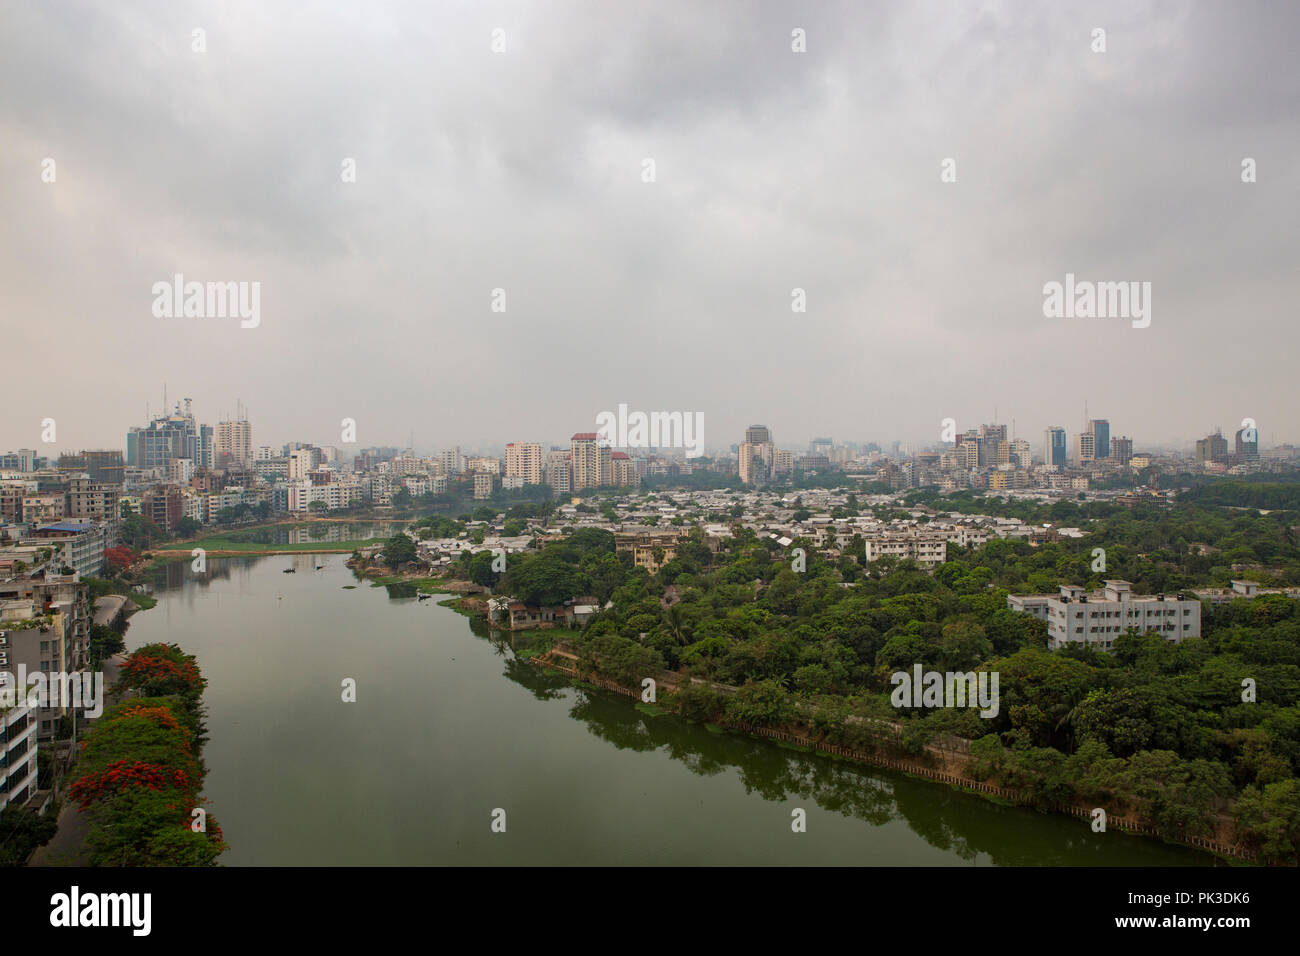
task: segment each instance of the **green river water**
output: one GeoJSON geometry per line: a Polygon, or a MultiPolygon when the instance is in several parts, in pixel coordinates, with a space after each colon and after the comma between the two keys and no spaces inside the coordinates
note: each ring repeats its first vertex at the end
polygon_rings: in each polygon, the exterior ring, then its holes
{"type": "Polygon", "coordinates": [[[353,578],[342,555],[304,555],[210,559],[208,574],[195,575],[186,561],[169,566],[157,607],[132,617],[127,647],[168,640],[195,654],[209,683],[206,797],[232,848],[221,858],[224,865],[624,864],[1209,866],[1208,854],[1119,833],[1094,834],[1087,821],[999,805],[906,776],[695,726],[675,717],[643,715],[628,697],[570,687],[558,676],[515,659],[507,643],[490,639],[485,628],[431,600],[396,598],[353,578]],[[791,832],[793,809],[807,811],[806,833],[791,832]],[[356,680],[356,703],[342,702],[342,679],[356,680]],[[491,829],[496,809],[504,810],[505,833],[491,829]]]}

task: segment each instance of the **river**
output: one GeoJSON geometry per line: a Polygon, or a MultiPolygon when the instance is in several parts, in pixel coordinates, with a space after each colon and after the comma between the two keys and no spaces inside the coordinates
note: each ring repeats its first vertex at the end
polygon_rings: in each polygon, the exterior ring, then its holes
{"type": "Polygon", "coordinates": [[[1210,855],[1115,831],[1093,834],[1087,821],[1003,806],[902,775],[707,729],[669,715],[645,715],[625,696],[570,687],[559,677],[514,658],[507,644],[490,639],[485,628],[429,599],[395,598],[352,577],[341,554],[209,559],[207,574],[194,574],[188,562],[175,562],[156,592],[158,607],[132,616],[126,644],[173,641],[195,655],[207,680],[206,796],[231,848],[221,859],[224,865],[531,865],[535,864],[1008,865],[1144,866],[1213,864],[1210,855]],[[343,679],[356,680],[356,703],[342,702],[343,679]],[[792,811],[806,810],[806,832],[792,833],[792,811]],[[494,811],[504,811],[505,832],[493,832],[494,811]]]}

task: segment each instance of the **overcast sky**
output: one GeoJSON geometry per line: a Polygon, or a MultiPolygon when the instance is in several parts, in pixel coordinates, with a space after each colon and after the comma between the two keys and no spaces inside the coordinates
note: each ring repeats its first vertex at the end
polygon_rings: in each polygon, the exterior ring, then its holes
{"type": "Polygon", "coordinates": [[[1300,224],[1300,6],[1289,3],[699,3],[284,3],[152,3],[2,2],[0,9],[0,359],[5,384],[0,448],[123,447],[125,429],[185,395],[205,422],[247,405],[256,444],[338,443],[340,418],[356,418],[359,443],[484,446],[512,440],[564,441],[616,406],[704,413],[706,445],[725,448],[759,421],[787,448],[822,434],[845,440],[937,440],[943,417],[966,429],[997,416],[1037,446],[1048,423],[1076,432],[1087,407],[1140,448],[1257,420],[1263,444],[1296,439],[1300,224]],[[1043,285],[1066,277],[1152,283],[1150,327],[1115,318],[1044,318],[1043,285]],[[180,272],[189,280],[260,282],[260,326],[245,329],[236,318],[155,318],[152,287],[180,272]],[[40,445],[41,419],[57,419],[57,445],[40,445]],[[806,290],[807,313],[791,312],[792,289],[806,290]],[[1242,183],[1243,158],[1257,161],[1257,183],[1242,183]],[[957,182],[941,182],[941,162],[952,157],[957,182]],[[1093,28],[1105,28],[1106,52],[1093,52],[1093,28]],[[794,29],[806,31],[806,53],[791,51],[794,29]],[[342,181],[344,159],[356,159],[356,183],[342,181]],[[506,290],[506,312],[490,310],[496,288],[506,290]],[[195,28],[205,30],[206,52],[193,52],[195,28]],[[42,181],[44,159],[54,159],[55,182],[42,181]]]}

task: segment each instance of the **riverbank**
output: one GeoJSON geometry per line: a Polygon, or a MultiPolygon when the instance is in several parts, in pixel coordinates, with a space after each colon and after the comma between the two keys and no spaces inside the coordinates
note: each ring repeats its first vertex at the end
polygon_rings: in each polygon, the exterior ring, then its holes
{"type": "MultiPolygon", "coordinates": [[[[1027,792],[974,777],[970,772],[969,741],[948,740],[941,745],[927,744],[923,758],[889,748],[867,751],[838,742],[806,722],[767,728],[717,719],[704,725],[718,733],[724,731],[773,741],[779,745],[902,773],[919,780],[944,784],[955,790],[980,797],[991,802],[1036,809],[1042,812],[1069,816],[1092,822],[1096,808],[1081,804],[1041,801],[1027,792]]],[[[526,662],[563,674],[578,685],[603,689],[634,699],[636,708],[653,716],[657,713],[677,713],[670,702],[684,683],[705,683],[718,694],[731,695],[738,689],[667,671],[655,674],[656,690],[668,694],[669,700],[653,704],[641,703],[643,688],[630,686],[583,666],[578,655],[565,641],[544,636],[554,632],[546,628],[515,631],[501,628],[488,618],[486,601],[458,599],[440,603],[483,622],[495,633],[525,638],[526,647],[515,654],[526,662]]],[[[1254,864],[1258,854],[1234,839],[1234,822],[1225,814],[1219,814],[1215,837],[1170,837],[1135,813],[1141,802],[1127,797],[1123,802],[1126,812],[1106,811],[1105,828],[1209,852],[1230,865],[1254,864]]],[[[848,717],[848,721],[862,722],[864,718],[848,717]]]]}
{"type": "MultiPolygon", "coordinates": [[[[773,740],[779,744],[902,773],[914,778],[945,784],[954,789],[994,801],[1092,821],[1095,808],[1074,804],[1038,802],[1025,792],[976,779],[968,774],[968,761],[942,756],[937,767],[905,754],[868,752],[831,742],[824,734],[814,735],[806,725],[775,728],[723,722],[705,725],[753,737],[773,740]]],[[[1105,827],[1209,852],[1233,866],[1256,862],[1257,854],[1241,844],[1227,840],[1193,837],[1174,839],[1160,833],[1159,829],[1135,816],[1109,813],[1105,817],[1105,827]]],[[[626,686],[599,674],[582,672],[575,654],[553,649],[544,653],[519,655],[532,664],[565,674],[577,684],[608,690],[639,701],[643,690],[626,686]]],[[[677,713],[659,706],[637,703],[637,709],[652,713],[677,713]]],[[[671,694],[677,685],[665,684],[671,694]]],[[[926,747],[931,756],[940,751],[926,747]]]]}
{"type": "Polygon", "coordinates": [[[261,556],[313,553],[330,554],[350,554],[364,547],[376,544],[383,539],[374,536],[336,541],[272,542],[247,539],[270,534],[312,528],[328,528],[335,525],[406,525],[410,519],[391,516],[382,517],[352,516],[340,517],[281,520],[229,527],[219,530],[210,530],[189,539],[166,542],[149,550],[155,562],[162,563],[191,559],[193,549],[202,548],[208,557],[261,556]]]}

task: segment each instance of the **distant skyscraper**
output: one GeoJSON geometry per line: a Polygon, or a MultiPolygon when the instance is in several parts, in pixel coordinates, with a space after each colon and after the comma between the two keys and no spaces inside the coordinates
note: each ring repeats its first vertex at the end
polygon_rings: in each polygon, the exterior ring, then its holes
{"type": "Polygon", "coordinates": [[[1258,429],[1249,429],[1244,428],[1237,431],[1235,435],[1235,451],[1239,459],[1246,461],[1254,461],[1259,459],[1258,429]],[[1246,441],[1247,436],[1251,439],[1246,441]]]}
{"type": "Polygon", "coordinates": [[[1065,468],[1067,461],[1067,437],[1065,429],[1059,426],[1052,426],[1045,430],[1044,445],[1044,464],[1065,468]]]}
{"type": "Polygon", "coordinates": [[[1092,420],[1089,424],[1089,430],[1093,437],[1094,457],[1099,459],[1108,457],[1110,450],[1110,433],[1108,420],[1092,420]]]}
{"type": "Polygon", "coordinates": [[[197,466],[201,468],[212,469],[215,461],[214,448],[214,430],[212,425],[199,425],[198,434],[197,454],[198,458],[197,466]]]}
{"type": "Polygon", "coordinates": [[[1216,430],[1216,432],[1196,442],[1196,461],[1201,462],[1214,461],[1226,457],[1228,452],[1227,440],[1223,437],[1220,431],[1216,430]]]}
{"type": "Polygon", "coordinates": [[[775,450],[769,429],[762,425],[751,425],[746,431],[746,440],[741,443],[738,452],[738,463],[740,479],[746,484],[759,484],[768,481],[772,476],[776,461],[775,450]]]}
{"type": "Polygon", "coordinates": [[[195,459],[197,454],[198,434],[194,419],[187,409],[190,401],[186,400],[187,410],[183,413],[178,402],[171,414],[154,418],[146,428],[134,427],[126,434],[127,465],[145,469],[160,468],[165,470],[172,459],[177,458],[195,459]]]}

